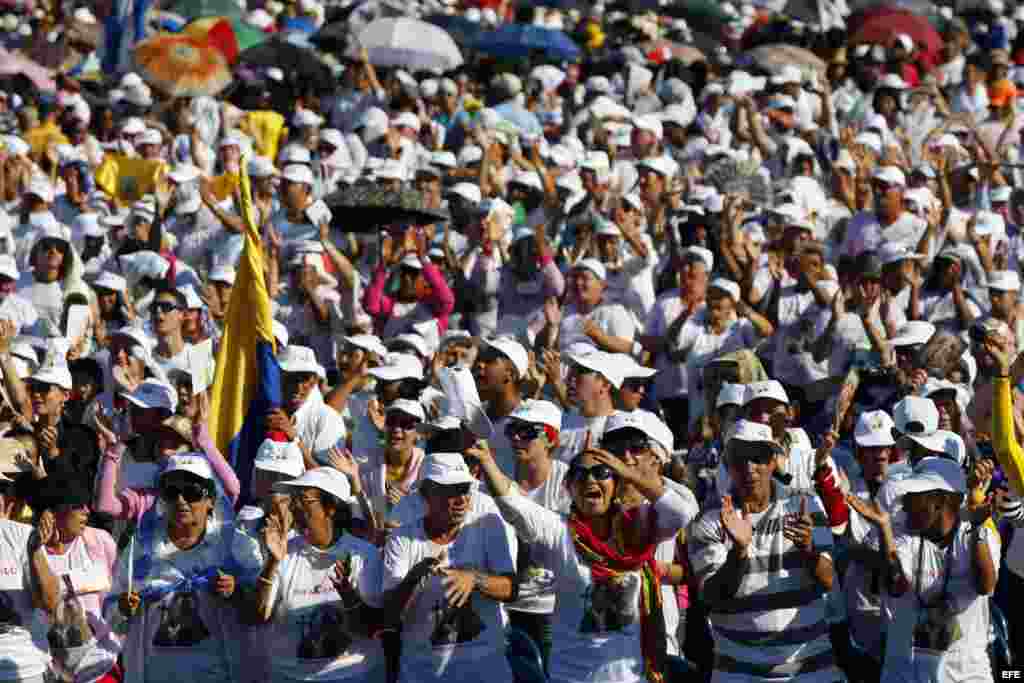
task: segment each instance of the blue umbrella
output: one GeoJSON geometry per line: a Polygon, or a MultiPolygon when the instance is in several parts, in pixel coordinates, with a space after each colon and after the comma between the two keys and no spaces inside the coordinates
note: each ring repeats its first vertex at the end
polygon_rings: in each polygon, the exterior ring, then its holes
{"type": "Polygon", "coordinates": [[[434,14],[423,19],[425,21],[441,28],[448,32],[459,46],[469,49],[478,49],[480,36],[484,31],[480,23],[472,21],[461,16],[441,14],[434,14]]]}
{"type": "Polygon", "coordinates": [[[481,33],[478,38],[477,50],[500,58],[525,58],[536,52],[544,53],[548,58],[563,60],[573,60],[579,57],[582,51],[564,32],[530,24],[504,24],[495,30],[481,33]]]}

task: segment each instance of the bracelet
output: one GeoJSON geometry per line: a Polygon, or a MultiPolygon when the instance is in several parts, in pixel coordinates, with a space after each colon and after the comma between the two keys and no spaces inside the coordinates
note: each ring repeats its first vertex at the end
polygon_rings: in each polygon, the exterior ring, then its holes
{"type": "Polygon", "coordinates": [[[487,583],[487,577],[483,573],[479,572],[474,572],[474,583],[473,587],[476,592],[483,592],[486,587],[487,583]]]}

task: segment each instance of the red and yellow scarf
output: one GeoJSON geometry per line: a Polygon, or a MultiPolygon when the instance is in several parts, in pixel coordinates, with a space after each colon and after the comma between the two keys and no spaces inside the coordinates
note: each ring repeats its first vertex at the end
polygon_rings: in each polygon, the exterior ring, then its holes
{"type": "MultiPolygon", "coordinates": [[[[649,683],[663,683],[663,662],[666,644],[665,637],[665,626],[660,588],[660,579],[655,558],[656,544],[651,544],[624,555],[596,536],[588,523],[573,515],[568,522],[577,554],[590,567],[593,582],[602,582],[611,580],[625,573],[639,570],[642,579],[640,604],[641,630],[641,649],[646,677],[649,683]]],[[[654,521],[654,511],[649,509],[652,525],[654,521]]]]}

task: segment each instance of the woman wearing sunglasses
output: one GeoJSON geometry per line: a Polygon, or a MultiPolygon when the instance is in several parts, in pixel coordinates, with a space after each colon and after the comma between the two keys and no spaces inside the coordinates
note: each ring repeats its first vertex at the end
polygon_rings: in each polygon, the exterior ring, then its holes
{"type": "Polygon", "coordinates": [[[271,681],[384,681],[384,655],[379,641],[373,639],[371,629],[379,620],[366,605],[378,605],[380,585],[380,556],[374,547],[351,534],[353,492],[347,475],[327,466],[309,470],[296,479],[276,484],[275,490],[291,494],[291,513],[269,515],[264,531],[267,560],[257,580],[252,607],[256,623],[269,623],[273,629],[266,642],[270,645],[271,681]],[[300,534],[288,538],[293,517],[300,534]]]}
{"type": "Polygon", "coordinates": [[[240,655],[236,616],[230,601],[235,595],[240,566],[230,552],[232,533],[221,521],[214,471],[204,455],[193,453],[171,456],[158,482],[159,505],[142,516],[130,547],[121,553],[114,592],[126,635],[122,649],[126,681],[143,683],[179,683],[186,680],[201,683],[225,683],[238,680],[240,655]]]}
{"type": "Polygon", "coordinates": [[[385,408],[384,449],[373,454],[361,468],[369,498],[379,519],[388,519],[394,508],[412,489],[418,478],[421,464],[424,458],[424,451],[416,445],[420,435],[417,428],[425,419],[425,413],[420,402],[406,399],[396,399],[385,408]]]}
{"type": "Polygon", "coordinates": [[[685,502],[675,492],[666,489],[661,477],[625,465],[622,460],[607,452],[589,447],[571,461],[565,481],[573,502],[567,518],[530,500],[501,471],[485,452],[479,460],[503,518],[514,527],[522,542],[549,550],[557,560],[555,592],[559,596],[553,618],[553,646],[550,663],[550,680],[559,683],[605,680],[621,682],[655,681],[661,672],[660,660],[665,651],[664,624],[655,558],[656,545],[671,538],[693,518],[685,502]],[[624,483],[632,485],[648,502],[626,514],[615,501],[624,483]]]}

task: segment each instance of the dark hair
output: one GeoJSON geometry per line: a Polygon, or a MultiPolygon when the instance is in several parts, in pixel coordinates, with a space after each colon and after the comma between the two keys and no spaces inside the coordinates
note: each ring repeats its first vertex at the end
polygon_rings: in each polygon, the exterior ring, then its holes
{"type": "Polygon", "coordinates": [[[173,296],[176,304],[181,309],[187,308],[187,300],[184,294],[164,281],[160,281],[153,290],[153,301],[155,302],[157,298],[162,295],[173,296]]]}
{"type": "Polygon", "coordinates": [[[317,489],[322,506],[332,506],[335,512],[332,518],[334,525],[334,539],[331,541],[336,541],[341,534],[352,529],[353,517],[350,504],[342,501],[335,496],[321,489],[317,489]]]}

